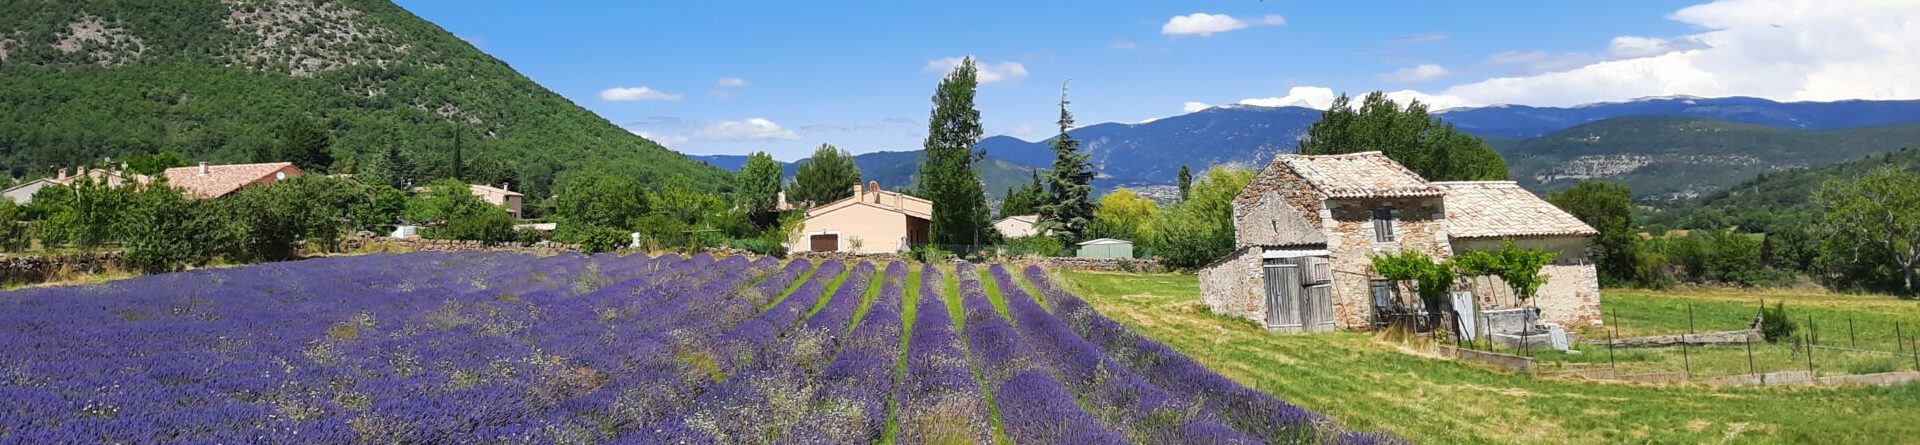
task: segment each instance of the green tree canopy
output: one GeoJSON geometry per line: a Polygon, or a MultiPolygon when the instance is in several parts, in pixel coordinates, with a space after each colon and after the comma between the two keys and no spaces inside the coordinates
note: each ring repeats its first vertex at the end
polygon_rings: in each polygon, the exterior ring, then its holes
{"type": "Polygon", "coordinates": [[[160,273],[180,270],[188,266],[204,266],[229,249],[242,238],[246,228],[234,222],[218,210],[219,201],[189,199],[179,190],[160,182],[134,193],[124,226],[122,248],[123,259],[134,268],[146,273],[160,273]]]}
{"type": "Polygon", "coordinates": [[[327,130],[305,118],[294,118],[282,124],[275,129],[276,145],[273,150],[257,155],[254,162],[291,162],[302,169],[311,172],[323,172],[330,168],[333,162],[331,151],[332,139],[327,130]]]}
{"type": "Polygon", "coordinates": [[[1151,201],[1139,196],[1131,190],[1123,187],[1103,195],[1095,210],[1093,223],[1089,227],[1087,237],[1110,238],[1129,240],[1145,240],[1151,232],[1150,225],[1159,208],[1151,201]]]}
{"type": "Polygon", "coordinates": [[[767,152],[756,152],[748,156],[748,160],[736,176],[733,191],[737,205],[757,227],[766,227],[776,223],[778,202],[781,189],[782,167],[767,152]]]}
{"type": "Polygon", "coordinates": [[[1503,158],[1478,138],[1458,131],[1450,124],[1430,116],[1426,105],[1414,99],[1404,109],[1377,90],[1364,97],[1358,109],[1353,108],[1347,95],[1340,96],[1308,130],[1298,147],[1298,153],[1313,155],[1379,151],[1429,180],[1438,181],[1469,180],[1502,180],[1508,178],[1508,168],[1503,158]]]}
{"type": "Polygon", "coordinates": [[[919,175],[919,191],[935,203],[931,221],[932,243],[951,245],[975,245],[985,241],[989,222],[985,194],[972,163],[983,158],[983,154],[975,151],[974,147],[983,135],[979,112],[974,103],[978,83],[976,63],[969,56],[943,78],[936,89],[929,121],[929,133],[924,144],[926,156],[919,175]]]}
{"type": "Polygon", "coordinates": [[[1920,263],[1920,177],[1893,167],[1883,167],[1852,181],[1829,181],[1820,192],[1819,199],[1824,211],[1823,225],[1831,241],[1835,260],[1850,268],[1873,267],[1883,264],[1897,268],[1898,293],[1905,296],[1916,296],[1916,265],[1920,263]]]}
{"type": "Polygon", "coordinates": [[[635,221],[647,214],[650,208],[649,190],[639,181],[631,177],[595,172],[571,177],[562,183],[555,209],[563,224],[570,225],[631,229],[635,221]]]}
{"type": "Polygon", "coordinates": [[[1595,181],[1585,181],[1565,190],[1551,193],[1546,200],[1598,230],[1600,234],[1593,240],[1600,279],[1610,284],[1628,283],[1635,279],[1635,267],[1639,260],[1634,249],[1635,237],[1632,215],[1634,210],[1629,187],[1623,184],[1595,181]]]}
{"type": "Polygon", "coordinates": [[[1200,268],[1232,251],[1234,243],[1234,229],[1232,219],[1232,199],[1255,177],[1255,172],[1241,167],[1222,165],[1208,169],[1194,185],[1189,199],[1168,210],[1158,212],[1153,219],[1148,246],[1169,266],[1188,269],[1200,268]]]}
{"type": "Polygon", "coordinates": [[[860,183],[861,173],[849,152],[827,144],[821,144],[810,157],[798,163],[796,176],[788,194],[789,202],[799,206],[809,207],[832,202],[852,196],[852,188],[860,183]]]}
{"type": "Polygon", "coordinates": [[[1188,165],[1182,165],[1178,175],[1178,186],[1180,199],[1184,201],[1187,199],[1191,189],[1193,179],[1188,165]]]}
{"type": "Polygon", "coordinates": [[[1035,170],[1032,182],[1017,188],[1010,188],[1003,199],[999,214],[1001,218],[1023,215],[1037,215],[1048,198],[1046,194],[1045,187],[1041,180],[1039,172],[1035,170]]]}

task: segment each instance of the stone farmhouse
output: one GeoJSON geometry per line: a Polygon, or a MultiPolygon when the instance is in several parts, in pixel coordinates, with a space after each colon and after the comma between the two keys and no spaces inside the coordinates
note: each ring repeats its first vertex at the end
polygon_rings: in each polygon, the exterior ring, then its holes
{"type": "Polygon", "coordinates": [[[855,184],[852,196],[806,210],[803,229],[788,243],[789,252],[843,252],[859,254],[878,254],[902,252],[929,242],[933,202],[928,200],[899,193],[881,190],[877,182],[871,182],[864,188],[855,184]]]}
{"type": "MultiPolygon", "coordinates": [[[[1414,250],[1442,260],[1462,251],[1497,247],[1509,238],[1524,247],[1543,248],[1560,252],[1555,264],[1546,269],[1549,281],[1528,305],[1540,308],[1544,320],[1570,324],[1598,323],[1598,283],[1585,244],[1597,231],[1510,182],[1429,182],[1377,151],[1337,155],[1280,155],[1234,199],[1235,251],[1199,271],[1202,299],[1214,312],[1252,319],[1272,329],[1293,332],[1372,329],[1383,314],[1419,304],[1416,296],[1371,272],[1371,255],[1414,250]]],[[[1477,278],[1473,290],[1483,309],[1515,304],[1510,294],[1501,299],[1497,279],[1477,278]]]]}
{"type": "Polygon", "coordinates": [[[510,190],[505,183],[498,187],[481,184],[469,184],[470,191],[476,196],[488,203],[506,210],[508,214],[514,218],[521,218],[524,204],[524,194],[510,190]]]}

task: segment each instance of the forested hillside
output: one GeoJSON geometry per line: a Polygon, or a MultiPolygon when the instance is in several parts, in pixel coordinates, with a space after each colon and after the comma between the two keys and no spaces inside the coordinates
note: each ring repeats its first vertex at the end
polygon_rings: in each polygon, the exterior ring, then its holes
{"type": "Polygon", "coordinates": [[[512,182],[540,197],[565,169],[599,167],[652,180],[682,175],[696,188],[712,189],[726,174],[632,134],[539,85],[448,32],[385,0],[109,0],[103,1],[15,0],[6,2],[0,21],[0,140],[0,166],[16,177],[48,174],[56,167],[171,150],[191,161],[242,162],[283,141],[277,129],[296,123],[326,130],[335,172],[350,172],[397,146],[423,179],[450,175],[455,134],[463,135],[465,179],[475,182],[512,182]]]}
{"type": "MultiPolygon", "coordinates": [[[[879,181],[884,188],[893,189],[911,186],[919,170],[919,165],[925,156],[922,150],[907,151],[884,151],[859,154],[853,157],[855,164],[860,169],[863,181],[879,181]]],[[[989,156],[974,163],[974,167],[979,174],[990,199],[1001,199],[1009,188],[1015,188],[1032,182],[1032,174],[1037,168],[989,156]]],[[[747,155],[695,155],[691,158],[728,171],[738,171],[746,161],[747,155]]],[[[788,180],[793,179],[797,171],[797,166],[803,159],[793,162],[782,162],[783,177],[788,180]]]]}
{"type": "Polygon", "coordinates": [[[1920,124],[1819,131],[1793,130],[1701,119],[1665,117],[1630,117],[1605,120],[1522,141],[1489,141],[1507,158],[1514,178],[1535,191],[1563,188],[1590,178],[1630,184],[1638,198],[1690,197],[1713,193],[1768,172],[1823,165],[1920,145],[1920,124]]]}
{"type": "Polygon", "coordinates": [[[1738,185],[1693,199],[1671,203],[1649,212],[1644,224],[1654,229],[1736,227],[1747,232],[1771,232],[1781,228],[1809,228],[1820,220],[1821,211],[1815,197],[1823,185],[1831,181],[1846,181],[1856,179],[1876,169],[1888,167],[1898,168],[1920,176],[1920,147],[1869,156],[1848,162],[1813,168],[1767,173],[1738,185]]]}

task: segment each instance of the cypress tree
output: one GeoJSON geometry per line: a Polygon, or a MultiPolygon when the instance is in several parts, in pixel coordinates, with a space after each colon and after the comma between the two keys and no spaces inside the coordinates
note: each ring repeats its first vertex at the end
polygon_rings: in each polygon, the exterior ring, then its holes
{"type": "Polygon", "coordinates": [[[455,126],[452,150],[451,171],[451,178],[458,180],[463,176],[463,170],[464,162],[462,152],[462,133],[458,127],[455,126]]]}
{"type": "Polygon", "coordinates": [[[1048,175],[1047,188],[1047,201],[1040,209],[1041,217],[1057,230],[1056,234],[1070,240],[1075,240],[1092,221],[1095,208],[1091,199],[1092,191],[1091,181],[1096,176],[1089,161],[1090,154],[1080,150],[1080,142],[1072,138],[1067,132],[1073,128],[1073,118],[1068,108],[1069,102],[1064,85],[1058,123],[1059,133],[1052,143],[1051,148],[1055,154],[1055,160],[1048,175]]]}
{"type": "Polygon", "coordinates": [[[979,113],[974,104],[977,87],[977,66],[972,58],[968,57],[941,81],[932,99],[933,105],[929,121],[929,133],[924,144],[926,156],[919,173],[920,189],[934,204],[931,226],[931,239],[934,244],[955,245],[974,245],[983,240],[988,222],[988,209],[983,188],[972,165],[985,155],[974,150],[974,146],[983,136],[979,113]]]}

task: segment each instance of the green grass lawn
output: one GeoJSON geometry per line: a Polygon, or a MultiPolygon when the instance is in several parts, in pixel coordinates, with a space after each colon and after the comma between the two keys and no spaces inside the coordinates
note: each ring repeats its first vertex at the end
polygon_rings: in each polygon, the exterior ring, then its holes
{"type": "MultiPolygon", "coordinates": [[[[1383,430],[1422,443],[1917,443],[1920,431],[1920,385],[1879,388],[1715,387],[1696,384],[1633,384],[1533,378],[1431,357],[1357,333],[1298,335],[1272,333],[1242,320],[1212,314],[1197,299],[1197,283],[1194,275],[1063,272],[1069,286],[1101,312],[1196,359],[1229,378],[1329,416],[1348,427],[1360,430],[1383,430]]],[[[1659,309],[1666,298],[1723,302],[1730,315],[1735,307],[1751,307],[1739,296],[1645,294],[1609,292],[1604,299],[1607,309],[1620,305],[1626,336],[1638,325],[1653,333],[1671,333],[1673,314],[1659,309]],[[1640,303],[1648,310],[1628,309],[1640,303]]],[[[1788,301],[1790,314],[1822,316],[1820,310],[1888,313],[1914,308],[1909,302],[1861,297],[1807,297],[1788,301]]],[[[1824,343],[1834,338],[1824,320],[1819,322],[1824,343]]],[[[1678,317],[1684,331],[1684,307],[1678,317]]],[[[1696,307],[1696,322],[1704,309],[1696,307]]]]}

